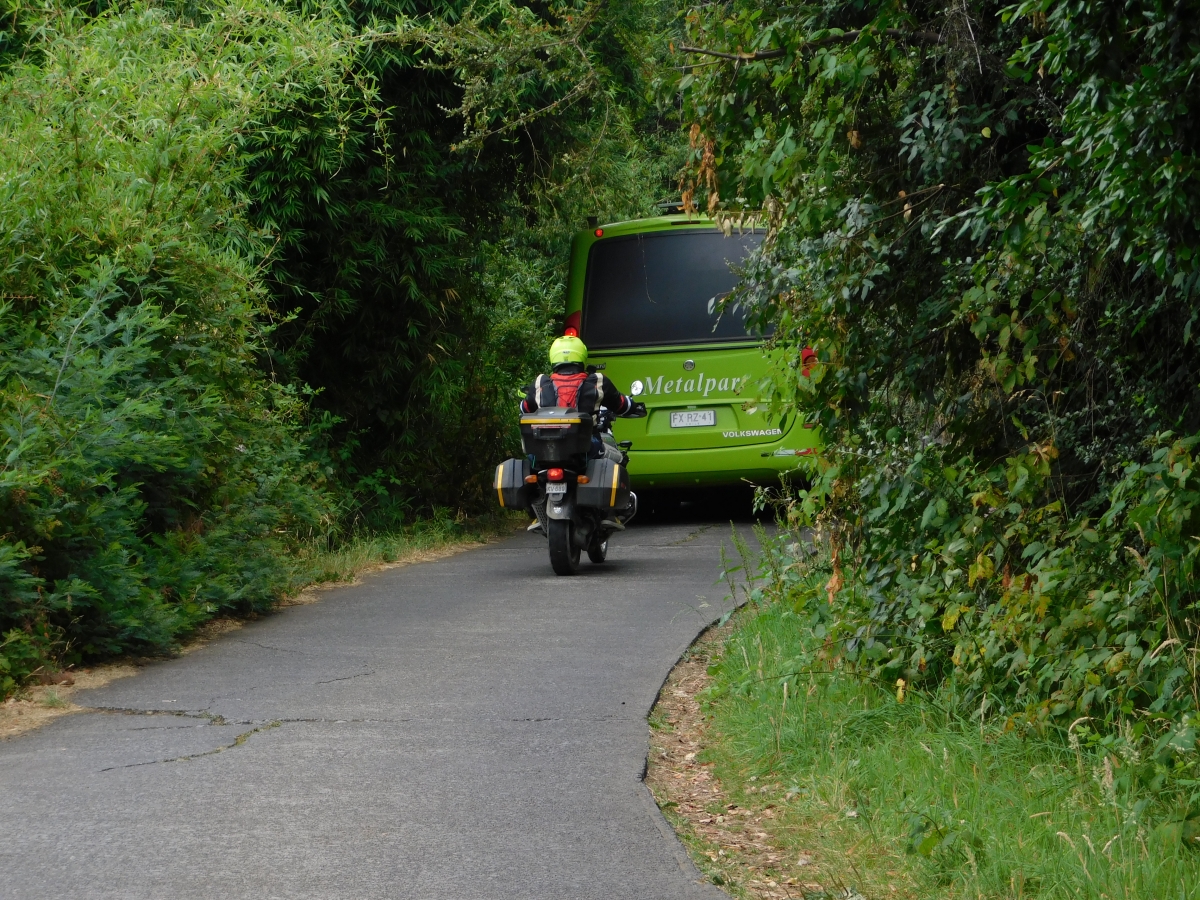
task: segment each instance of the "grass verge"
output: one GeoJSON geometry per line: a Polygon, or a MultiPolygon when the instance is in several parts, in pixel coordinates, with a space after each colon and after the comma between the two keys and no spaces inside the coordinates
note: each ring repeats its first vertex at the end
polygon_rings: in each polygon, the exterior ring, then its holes
{"type": "Polygon", "coordinates": [[[512,533],[520,526],[528,524],[528,515],[506,511],[497,511],[482,516],[456,519],[441,517],[420,521],[409,527],[387,532],[362,532],[334,546],[314,545],[305,557],[300,585],[304,588],[323,585],[352,583],[363,574],[395,566],[411,564],[444,557],[512,533]]]}
{"type": "MultiPolygon", "coordinates": [[[[1098,755],[1070,743],[1027,737],[953,713],[938,700],[865,683],[840,669],[818,670],[809,663],[818,642],[788,602],[750,602],[708,648],[693,648],[705,667],[680,683],[696,710],[685,716],[670,681],[652,717],[649,783],[704,872],[738,897],[972,898],[1200,898],[1200,853],[1194,848],[1187,813],[1158,806],[1154,796],[1120,796],[1112,772],[1126,761],[1098,755]]],[[[821,590],[816,576],[808,589],[821,590]]]]}
{"type": "Polygon", "coordinates": [[[814,884],[803,885],[804,872],[781,874],[789,867],[779,846],[764,829],[764,822],[777,816],[774,805],[736,803],[720,780],[713,775],[713,764],[702,757],[709,740],[710,720],[697,699],[713,681],[706,669],[718,659],[730,627],[707,631],[687,652],[671,672],[650,717],[650,744],[645,782],[705,877],[734,895],[783,900],[814,884]]]}

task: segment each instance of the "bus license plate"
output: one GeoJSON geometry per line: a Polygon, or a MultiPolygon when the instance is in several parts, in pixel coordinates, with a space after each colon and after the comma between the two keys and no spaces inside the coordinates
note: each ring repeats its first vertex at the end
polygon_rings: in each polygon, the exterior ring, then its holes
{"type": "Polygon", "coordinates": [[[547,483],[546,488],[546,492],[548,496],[565,495],[567,490],[567,484],[565,483],[547,483]]]}
{"type": "Polygon", "coordinates": [[[710,426],[715,425],[715,410],[690,410],[679,412],[671,412],[670,417],[670,424],[671,428],[710,426]]]}

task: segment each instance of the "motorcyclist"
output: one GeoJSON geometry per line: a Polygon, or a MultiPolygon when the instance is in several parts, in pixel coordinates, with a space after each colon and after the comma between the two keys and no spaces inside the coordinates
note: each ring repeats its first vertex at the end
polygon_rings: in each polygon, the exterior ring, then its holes
{"type": "MultiPolygon", "coordinates": [[[[578,336],[567,334],[554,340],[550,348],[551,375],[541,374],[529,385],[525,386],[525,396],[520,405],[521,413],[529,414],[541,407],[571,407],[590,414],[598,423],[601,406],[617,416],[637,417],[646,415],[646,406],[621,393],[611,381],[599,372],[589,372],[587,368],[588,349],[578,336]]],[[[624,455],[609,432],[605,431],[593,434],[592,458],[609,458],[618,463],[624,462],[624,455]]]]}

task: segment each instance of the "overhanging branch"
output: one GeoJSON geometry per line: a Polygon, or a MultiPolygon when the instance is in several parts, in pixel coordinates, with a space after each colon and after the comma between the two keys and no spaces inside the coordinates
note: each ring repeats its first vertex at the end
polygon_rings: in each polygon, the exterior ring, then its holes
{"type": "Polygon", "coordinates": [[[680,46],[681,52],[707,55],[724,59],[739,61],[771,59],[784,56],[787,51],[780,49],[774,49],[749,53],[740,52],[736,53],[730,53],[700,48],[685,46],[680,46]]]}
{"type": "MultiPolygon", "coordinates": [[[[879,34],[899,41],[933,45],[946,44],[945,39],[937,33],[926,31],[907,31],[902,29],[890,28],[881,30],[869,28],[850,31],[802,43],[796,52],[802,52],[807,49],[838,44],[851,43],[857,40],[864,34],[879,34]]],[[[780,58],[792,51],[782,48],[775,48],[748,53],[740,51],[731,53],[690,46],[681,46],[680,50],[685,53],[701,54],[734,61],[753,61],[780,58]]]]}

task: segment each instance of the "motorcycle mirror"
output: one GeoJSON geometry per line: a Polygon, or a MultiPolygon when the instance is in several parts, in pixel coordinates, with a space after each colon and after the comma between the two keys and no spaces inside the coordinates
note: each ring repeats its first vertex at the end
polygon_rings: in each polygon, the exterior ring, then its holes
{"type": "Polygon", "coordinates": [[[626,440],[618,442],[618,446],[622,449],[628,451],[632,446],[633,441],[626,440]]]}

